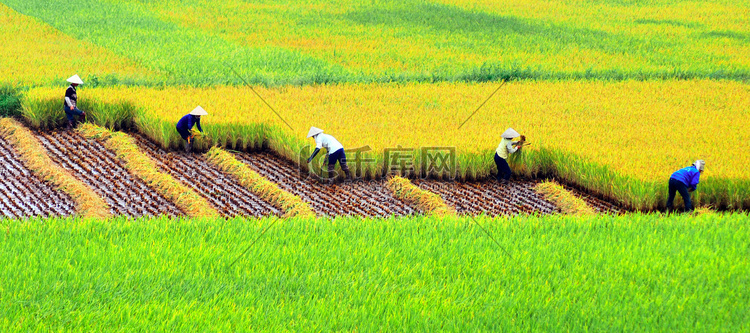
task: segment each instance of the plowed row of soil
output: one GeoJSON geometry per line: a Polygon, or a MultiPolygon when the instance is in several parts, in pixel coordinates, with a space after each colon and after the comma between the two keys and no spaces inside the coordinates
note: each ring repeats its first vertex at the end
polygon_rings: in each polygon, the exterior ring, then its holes
{"type": "Polygon", "coordinates": [[[311,177],[302,177],[296,168],[272,153],[263,152],[254,154],[242,153],[237,154],[237,158],[247,164],[254,170],[283,189],[302,198],[320,215],[327,216],[351,215],[384,217],[410,215],[415,213],[415,209],[395,198],[386,186],[384,181],[360,181],[330,185],[323,184],[311,177]]]}
{"type": "Polygon", "coordinates": [[[37,178],[24,166],[16,152],[5,139],[0,138],[0,217],[17,218],[37,216],[41,217],[58,216],[67,216],[73,214],[75,210],[75,205],[68,195],[54,189],[52,185],[37,178]]]}
{"type": "Polygon", "coordinates": [[[235,177],[222,172],[206,161],[205,157],[200,154],[187,154],[183,152],[167,152],[156,145],[140,134],[130,134],[135,137],[142,151],[153,159],[161,170],[169,174],[182,183],[190,187],[208,201],[223,217],[246,216],[253,216],[257,217],[269,215],[279,215],[280,211],[273,206],[239,184],[235,177]]]}
{"type": "MultiPolygon", "coordinates": [[[[60,131],[49,133],[36,133],[38,138],[53,160],[89,186],[110,205],[112,214],[129,216],[184,215],[174,204],[164,198],[124,168],[124,162],[95,140],[90,140],[73,131],[60,131]]],[[[419,213],[415,208],[394,197],[383,180],[345,182],[328,185],[299,172],[296,166],[270,152],[236,153],[237,158],[284,190],[299,196],[311,205],[318,215],[331,217],[349,215],[380,217],[410,215],[419,213]]],[[[165,151],[140,134],[132,134],[143,152],[156,162],[158,167],[202,195],[223,217],[281,215],[279,210],[239,184],[235,177],[222,172],[206,161],[204,155],[165,151]]],[[[462,183],[431,180],[412,180],[418,187],[438,194],[460,214],[477,215],[553,214],[560,211],[555,205],[545,200],[533,190],[536,181],[519,180],[503,185],[495,181],[462,183]]],[[[0,216],[15,217],[61,215],[71,215],[75,206],[68,197],[35,178],[20,162],[12,149],[0,138],[0,158],[7,162],[0,164],[3,180],[0,184],[0,216]]],[[[622,209],[616,205],[568,187],[600,213],[619,213],[622,209]]]]}
{"type": "MultiPolygon", "coordinates": [[[[521,213],[534,213],[551,214],[560,212],[556,205],[546,200],[533,189],[539,182],[527,180],[515,180],[503,185],[494,180],[489,180],[485,182],[476,182],[464,183],[427,180],[414,180],[413,183],[421,188],[439,194],[449,206],[455,207],[459,213],[474,214],[485,213],[489,215],[513,215],[521,213]]],[[[583,200],[598,213],[617,214],[624,212],[622,208],[612,203],[587,194],[574,188],[565,186],[566,190],[583,200]]]]}
{"type": "Polygon", "coordinates": [[[456,182],[442,182],[430,180],[412,180],[414,184],[423,189],[439,194],[448,205],[455,208],[459,214],[477,215],[484,213],[491,216],[504,215],[514,215],[522,213],[529,214],[535,213],[542,214],[550,214],[560,212],[555,205],[546,200],[534,191],[535,182],[527,181],[515,181],[502,185],[496,181],[464,183],[456,182]]]}
{"type": "Polygon", "coordinates": [[[95,140],[87,139],[74,131],[57,131],[49,133],[36,133],[38,139],[46,149],[51,159],[64,168],[68,170],[78,179],[85,183],[109,205],[111,214],[135,217],[164,215],[173,216],[183,215],[180,209],[153,190],[137,177],[130,174],[124,167],[124,162],[100,143],[95,140]]]}

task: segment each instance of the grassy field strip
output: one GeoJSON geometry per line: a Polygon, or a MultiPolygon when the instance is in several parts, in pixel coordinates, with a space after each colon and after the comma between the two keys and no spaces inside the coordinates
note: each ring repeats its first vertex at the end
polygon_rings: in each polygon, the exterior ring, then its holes
{"type": "Polygon", "coordinates": [[[177,181],[170,175],[159,171],[155,163],[146,155],[139,148],[132,137],[122,132],[113,132],[107,129],[86,123],[79,126],[78,131],[88,138],[101,140],[107,148],[115,152],[117,156],[123,160],[128,171],[140,178],[166,199],[171,201],[184,212],[191,217],[215,217],[220,215],[209,203],[193,190],[177,181]]]}
{"type": "Polygon", "coordinates": [[[547,181],[537,184],[534,189],[546,199],[552,202],[560,208],[563,214],[574,215],[578,216],[595,214],[595,211],[582,200],[565,189],[565,188],[554,181],[547,181]]]}
{"type": "MultiPolygon", "coordinates": [[[[253,73],[247,78],[255,82],[273,83],[312,83],[330,78],[344,79],[349,76],[341,67],[287,48],[268,45],[242,46],[208,32],[162,20],[138,3],[125,1],[107,1],[75,0],[75,4],[86,7],[87,11],[71,11],[64,20],[58,13],[71,5],[70,1],[25,1],[17,2],[5,0],[5,4],[22,13],[33,17],[56,29],[88,44],[93,45],[140,64],[151,72],[139,76],[136,84],[152,85],[173,84],[208,85],[220,83],[242,83],[225,64],[239,68],[242,73],[253,73]],[[68,29],[77,25],[79,29],[68,29]],[[195,66],[196,62],[204,65],[195,66]]],[[[121,77],[115,76],[101,82],[105,84],[117,84],[121,77]]],[[[108,69],[117,72],[121,67],[114,65],[108,69]]]]}
{"type": "Polygon", "coordinates": [[[16,72],[35,83],[48,84],[68,70],[59,66],[72,64],[100,77],[99,83],[112,84],[130,80],[133,63],[149,71],[134,82],[150,85],[171,84],[200,86],[243,83],[225,64],[229,65],[251,82],[267,85],[297,85],[354,82],[381,82],[496,81],[503,78],[558,79],[694,79],[698,78],[746,80],[750,77],[750,61],[741,55],[748,54],[747,2],[697,3],[684,0],[658,3],[562,2],[521,0],[485,1],[423,1],[419,0],[364,2],[338,1],[280,1],[261,3],[233,0],[210,2],[51,0],[42,1],[4,0],[5,30],[12,51],[3,54],[14,63],[33,70],[16,72]],[[89,9],[60,15],[70,4],[89,9]],[[94,49],[93,55],[82,51],[94,49]]]}
{"type": "Polygon", "coordinates": [[[40,178],[53,184],[59,190],[69,195],[76,202],[76,213],[81,216],[86,217],[105,218],[110,216],[109,207],[94,191],[50,159],[45,150],[30,131],[14,119],[8,118],[0,118],[0,132],[15,148],[25,166],[40,178]]]}
{"type": "Polygon", "coordinates": [[[0,52],[0,74],[2,85],[19,86],[57,85],[75,73],[87,78],[87,83],[93,85],[100,83],[117,84],[143,81],[144,76],[155,79],[160,76],[155,72],[140,66],[126,55],[118,55],[109,50],[86,41],[78,40],[36,18],[21,14],[0,2],[0,44],[5,45],[4,52],[0,52]]]}
{"type": "Polygon", "coordinates": [[[241,185],[245,187],[264,200],[285,212],[284,217],[310,217],[315,216],[315,212],[310,208],[309,204],[305,202],[299,197],[281,189],[275,184],[251,169],[244,163],[237,160],[234,155],[218,147],[212,147],[206,154],[207,161],[215,166],[220,170],[236,177],[241,185]]]}
{"type": "Polygon", "coordinates": [[[394,176],[387,180],[387,186],[393,193],[394,197],[407,203],[413,206],[425,214],[440,217],[456,215],[455,209],[448,206],[438,194],[422,189],[412,184],[408,179],[398,176],[394,176]]]}
{"type": "Polygon", "coordinates": [[[622,216],[523,216],[493,219],[479,217],[479,222],[496,239],[496,243],[466,217],[379,219],[289,219],[272,227],[236,264],[228,268],[274,219],[128,219],[92,220],[58,219],[0,220],[0,303],[3,307],[0,331],[256,331],[547,331],[675,331],[746,332],[750,327],[747,314],[750,310],[750,265],[747,241],[750,237],[749,215],[675,216],[630,214],[622,216]],[[503,253],[498,244],[510,252],[513,259],[503,253]]]}

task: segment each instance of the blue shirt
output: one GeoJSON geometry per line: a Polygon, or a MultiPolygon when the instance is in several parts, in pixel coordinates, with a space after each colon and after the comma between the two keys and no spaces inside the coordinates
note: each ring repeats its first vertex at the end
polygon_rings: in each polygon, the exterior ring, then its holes
{"type": "Polygon", "coordinates": [[[696,189],[699,182],[700,173],[695,166],[689,166],[676,171],[672,174],[671,178],[679,181],[686,185],[689,189],[694,190],[696,189]]]}
{"type": "Polygon", "coordinates": [[[192,129],[194,125],[197,126],[198,130],[202,133],[202,129],[200,124],[200,120],[201,119],[196,116],[189,114],[184,116],[178,121],[177,126],[176,124],[177,129],[184,130],[188,130],[192,129]]]}

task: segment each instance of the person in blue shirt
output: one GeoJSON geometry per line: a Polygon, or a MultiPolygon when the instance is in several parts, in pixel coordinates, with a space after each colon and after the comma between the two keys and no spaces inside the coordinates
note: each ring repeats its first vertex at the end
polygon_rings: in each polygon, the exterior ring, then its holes
{"type": "Polygon", "coordinates": [[[685,206],[685,211],[690,213],[694,209],[691,201],[689,192],[695,191],[699,182],[700,175],[703,171],[705,166],[705,161],[701,160],[697,160],[693,165],[678,170],[672,174],[669,183],[669,189],[666,207],[668,212],[673,210],[673,202],[677,192],[679,192],[683,199],[685,206]]]}
{"type": "Polygon", "coordinates": [[[203,133],[200,123],[200,117],[203,115],[207,115],[207,113],[201,106],[197,106],[195,109],[188,114],[182,117],[177,123],[176,128],[178,132],[185,141],[185,151],[189,153],[192,149],[193,137],[191,130],[195,125],[199,131],[203,133]]]}

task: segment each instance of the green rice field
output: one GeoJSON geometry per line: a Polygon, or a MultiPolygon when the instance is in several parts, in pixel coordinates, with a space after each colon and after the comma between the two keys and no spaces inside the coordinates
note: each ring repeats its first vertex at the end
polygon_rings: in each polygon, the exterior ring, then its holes
{"type": "Polygon", "coordinates": [[[0,271],[1,331],[511,331],[687,331],[738,332],[750,330],[750,260],[748,216],[743,214],[675,216],[633,214],[624,216],[572,217],[458,218],[436,219],[423,217],[392,219],[241,220],[115,219],[106,221],[67,219],[0,221],[0,256],[4,262],[0,271]]]}

